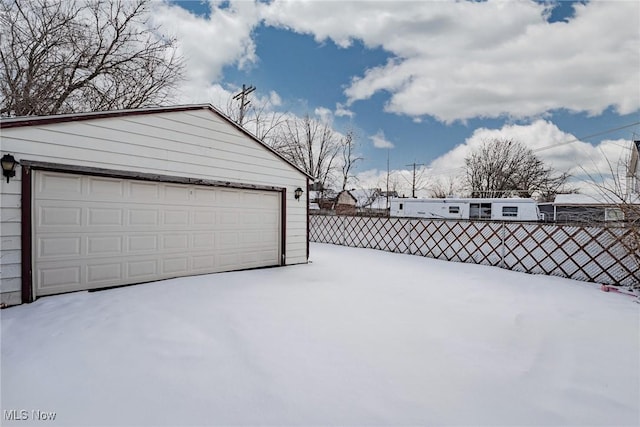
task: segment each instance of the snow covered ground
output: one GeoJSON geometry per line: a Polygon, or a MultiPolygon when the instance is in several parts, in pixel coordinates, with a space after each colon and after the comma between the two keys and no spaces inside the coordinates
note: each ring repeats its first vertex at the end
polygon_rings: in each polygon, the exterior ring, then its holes
{"type": "Polygon", "coordinates": [[[178,279],[93,293],[83,292],[39,299],[36,303],[1,310],[1,387],[2,425],[113,425],[337,425],[600,425],[640,425],[640,306],[627,296],[602,292],[596,285],[559,278],[529,275],[494,268],[370,250],[311,244],[312,264],[178,279]],[[56,420],[43,422],[36,417],[53,412],[56,420]]]}

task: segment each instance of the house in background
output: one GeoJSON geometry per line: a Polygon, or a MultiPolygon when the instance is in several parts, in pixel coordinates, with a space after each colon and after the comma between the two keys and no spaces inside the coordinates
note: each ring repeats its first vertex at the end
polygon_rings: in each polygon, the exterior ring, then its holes
{"type": "Polygon", "coordinates": [[[582,194],[557,194],[553,202],[543,203],[538,204],[540,212],[544,216],[544,220],[548,221],[564,223],[593,223],[613,221],[624,221],[624,215],[623,210],[616,204],[601,197],[582,194]]]}
{"type": "Polygon", "coordinates": [[[14,175],[1,182],[1,207],[0,296],[2,304],[9,305],[33,301],[36,297],[74,291],[103,288],[184,276],[261,267],[306,263],[308,259],[308,214],[307,191],[310,177],[209,104],[35,117],[0,119],[0,139],[4,165],[10,158],[19,161],[14,175]]]}
{"type": "Polygon", "coordinates": [[[333,190],[329,189],[323,190],[309,190],[309,200],[310,206],[313,206],[313,210],[318,211],[326,212],[334,210],[338,194],[338,193],[333,190]]]}
{"type": "Polygon", "coordinates": [[[356,205],[358,213],[364,215],[387,216],[389,211],[388,206],[389,199],[393,197],[397,197],[397,191],[389,192],[388,197],[387,196],[387,192],[383,191],[379,188],[373,188],[371,189],[365,189],[351,190],[350,192],[357,200],[356,205]]]}
{"type": "Polygon", "coordinates": [[[353,194],[348,190],[344,190],[339,192],[336,199],[335,208],[335,213],[338,215],[355,215],[357,211],[357,200],[353,194]]]}
{"type": "Polygon", "coordinates": [[[343,190],[337,193],[333,190],[315,191],[310,191],[310,212],[316,214],[335,215],[388,216],[389,211],[388,206],[388,198],[397,197],[397,192],[391,190],[388,194],[379,188],[372,188],[370,189],[359,189],[343,190]]]}
{"type": "Polygon", "coordinates": [[[632,142],[631,151],[626,168],[626,173],[623,181],[621,176],[620,187],[619,191],[625,194],[612,194],[609,198],[604,193],[600,195],[568,194],[560,194],[555,197],[554,202],[548,203],[540,203],[539,208],[545,220],[559,222],[581,222],[585,223],[632,221],[636,221],[640,215],[640,139],[632,142]]]}

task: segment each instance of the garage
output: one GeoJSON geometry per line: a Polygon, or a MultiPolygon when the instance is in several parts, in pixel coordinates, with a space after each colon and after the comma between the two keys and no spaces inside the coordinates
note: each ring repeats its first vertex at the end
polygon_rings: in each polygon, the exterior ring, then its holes
{"type": "Polygon", "coordinates": [[[14,305],[61,293],[114,287],[186,276],[306,263],[308,259],[308,200],[309,176],[208,104],[54,116],[1,119],[2,155],[11,155],[17,162],[16,175],[2,181],[0,292],[3,305],[14,305]]]}
{"type": "Polygon", "coordinates": [[[280,265],[280,193],[274,192],[155,182],[43,171],[36,171],[35,176],[34,210],[35,216],[34,240],[36,248],[34,261],[36,297],[70,291],[99,288],[191,275],[280,265]]]}

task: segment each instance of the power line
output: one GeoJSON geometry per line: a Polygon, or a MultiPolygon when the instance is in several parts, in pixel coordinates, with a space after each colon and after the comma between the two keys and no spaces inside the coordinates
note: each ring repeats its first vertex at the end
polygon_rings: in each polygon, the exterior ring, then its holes
{"type": "Polygon", "coordinates": [[[640,125],[640,121],[629,124],[615,128],[610,129],[600,132],[582,137],[572,139],[568,141],[562,142],[557,144],[540,147],[532,150],[533,152],[537,152],[557,147],[570,144],[576,142],[587,140],[594,137],[610,133],[638,125],[640,125]]]}
{"type": "MultiPolygon", "coordinates": [[[[576,138],[556,144],[537,148],[532,150],[533,152],[537,152],[586,140],[598,136],[603,135],[635,126],[640,125],[640,121],[639,121],[618,127],[609,129],[585,136],[576,138]]],[[[436,168],[429,169],[429,174],[433,176],[439,176],[455,172],[465,170],[464,165],[459,167],[443,169],[436,168]]],[[[415,166],[428,166],[425,164],[412,163],[404,166],[413,166],[413,173],[415,178],[415,166]]],[[[615,145],[621,148],[629,148],[627,147],[623,147],[615,143],[615,145]]]]}

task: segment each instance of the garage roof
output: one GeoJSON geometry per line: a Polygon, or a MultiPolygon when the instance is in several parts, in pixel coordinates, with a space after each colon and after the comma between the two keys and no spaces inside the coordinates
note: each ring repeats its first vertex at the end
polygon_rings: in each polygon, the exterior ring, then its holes
{"type": "Polygon", "coordinates": [[[244,128],[236,123],[227,116],[210,104],[194,104],[190,105],[168,106],[149,107],[137,109],[106,111],[89,112],[42,116],[25,116],[9,118],[2,118],[0,121],[0,129],[4,129],[47,124],[110,118],[171,112],[181,112],[205,109],[218,116],[253,140],[307,177],[313,179],[313,177],[277,152],[244,128]]]}

